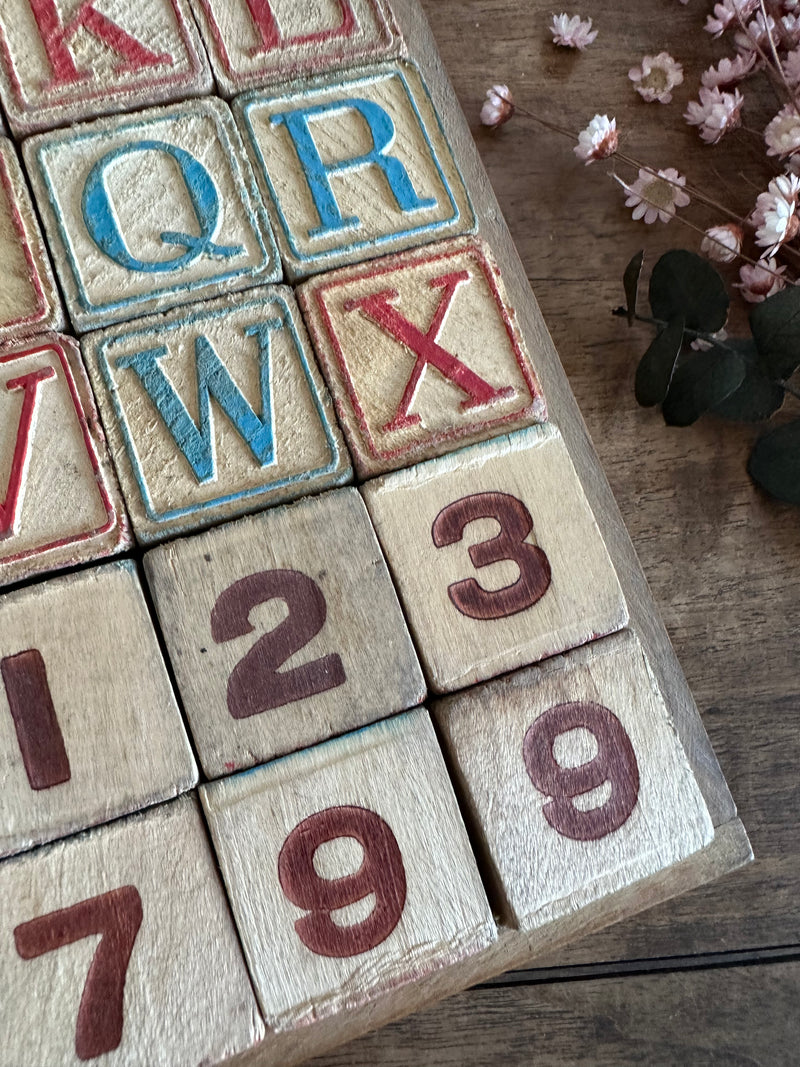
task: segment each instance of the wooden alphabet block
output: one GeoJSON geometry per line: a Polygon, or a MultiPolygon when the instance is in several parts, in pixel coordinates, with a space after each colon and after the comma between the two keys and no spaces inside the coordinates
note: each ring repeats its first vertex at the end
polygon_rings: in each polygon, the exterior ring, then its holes
{"type": "Polygon", "coordinates": [[[266,92],[247,94],[234,105],[259,181],[265,193],[287,275],[293,279],[474,230],[475,217],[465,186],[422,78],[414,66],[404,63],[378,67],[335,79],[327,79],[277,95],[266,92]]]}
{"type": "Polygon", "coordinates": [[[361,489],[404,605],[429,684],[437,692],[449,692],[567,650],[626,626],[628,615],[618,578],[558,429],[548,424],[492,440],[367,483],[361,489]]]}
{"type": "Polygon", "coordinates": [[[123,115],[41,135],[26,141],[23,152],[73,324],[81,332],[221,293],[281,279],[280,266],[268,222],[228,106],[218,99],[202,99],[127,115],[123,115]]]}
{"type": "Polygon", "coordinates": [[[60,298],[57,291],[48,256],[21,168],[13,144],[5,139],[0,139],[0,261],[3,265],[3,285],[0,289],[0,344],[34,333],[64,328],[60,298]]]}
{"type": "Polygon", "coordinates": [[[388,571],[361,497],[355,489],[342,489],[155,549],[146,556],[145,567],[185,709],[203,768],[209,777],[217,777],[322,741],[423,701],[425,693],[423,678],[388,571]]]}
{"type": "Polygon", "coordinates": [[[0,897],[3,901],[0,970],[3,993],[0,1034],[4,1065],[74,1065],[92,1060],[110,1067],[198,1067],[215,1064],[255,1045],[265,1032],[197,803],[191,796],[0,864],[0,897]]]}
{"type": "Polygon", "coordinates": [[[0,585],[73,564],[107,556],[126,549],[132,543],[127,520],[87,378],[75,341],[62,336],[50,335],[0,354],[0,519],[0,585]]]}
{"type": "Polygon", "coordinates": [[[146,4],[120,0],[86,0],[77,4],[68,0],[4,0],[0,14],[0,93],[12,130],[18,136],[106,113],[126,110],[212,91],[211,72],[186,0],[147,0],[146,4]]]}
{"type": "Polygon", "coordinates": [[[298,297],[360,476],[365,478],[432,457],[498,433],[546,420],[545,401],[488,246],[472,238],[442,243],[316,277],[299,289],[298,297]]]}
{"type": "Polygon", "coordinates": [[[505,918],[516,927],[529,931],[570,914],[685,859],[710,843],[715,835],[710,816],[671,721],[670,714],[637,638],[627,631],[545,663],[437,702],[434,712],[473,819],[473,828],[485,847],[505,918]]]}
{"type": "Polygon", "coordinates": [[[247,89],[376,60],[400,52],[401,43],[391,12],[383,0],[191,0],[221,94],[229,98],[247,89]]]}
{"type": "Polygon", "coordinates": [[[121,561],[8,593],[0,601],[0,781],[4,782],[0,804],[0,856],[16,852],[170,798],[197,784],[196,767],[133,563],[121,561]]]}
{"type": "Polygon", "coordinates": [[[138,541],[148,543],[351,480],[349,457],[293,297],[288,288],[260,288],[111,329],[84,338],[83,349],[138,541]]]}
{"type": "Polygon", "coordinates": [[[434,732],[425,709],[416,710],[249,772],[201,787],[201,796],[257,994],[269,1028],[284,1032],[353,1008],[484,948],[496,939],[496,930],[434,732]]]}

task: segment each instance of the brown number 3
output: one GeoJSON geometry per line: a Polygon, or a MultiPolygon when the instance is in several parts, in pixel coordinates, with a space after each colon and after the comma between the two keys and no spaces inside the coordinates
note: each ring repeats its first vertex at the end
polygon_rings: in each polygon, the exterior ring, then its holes
{"type": "Polygon", "coordinates": [[[406,878],[401,852],[392,830],[382,818],[370,810],[353,806],[338,806],[316,813],[298,824],[286,839],[279,855],[278,872],[281,889],[291,902],[310,913],[294,923],[302,944],[318,955],[337,958],[351,957],[368,951],[383,942],[399,923],[406,900],[406,878]],[[314,855],[321,845],[340,837],[353,837],[365,851],[361,867],[355,873],[334,879],[320,878],[314,867],[314,855]],[[375,894],[375,907],[364,921],[348,926],[340,926],[332,920],[330,913],[360,901],[371,894],[375,894]]]}
{"type": "Polygon", "coordinates": [[[631,741],[620,721],[608,708],[593,702],[587,701],[561,704],[549,709],[529,727],[523,742],[523,758],[530,778],[537,790],[552,798],[542,809],[549,824],[562,836],[581,841],[597,840],[617,830],[627,821],[637,802],[639,791],[639,775],[637,762],[631,741]],[[561,766],[555,759],[552,746],[559,735],[583,727],[594,736],[599,749],[592,760],[573,768],[561,766]],[[606,783],[610,783],[612,793],[603,805],[585,811],[577,808],[573,802],[576,798],[606,783]]]}
{"type": "Polygon", "coordinates": [[[480,519],[493,518],[500,524],[500,533],[492,539],[470,546],[467,552],[476,570],[504,560],[514,561],[521,571],[515,583],[494,591],[485,590],[473,577],[449,585],[449,597],[459,612],[468,617],[481,620],[496,620],[516,614],[531,607],[545,594],[551,583],[551,570],[547,556],[541,548],[526,541],[533,529],[533,520],[525,504],[511,495],[500,492],[485,492],[460,499],[444,508],[433,522],[432,537],[437,549],[460,542],[467,524],[480,519]]]}

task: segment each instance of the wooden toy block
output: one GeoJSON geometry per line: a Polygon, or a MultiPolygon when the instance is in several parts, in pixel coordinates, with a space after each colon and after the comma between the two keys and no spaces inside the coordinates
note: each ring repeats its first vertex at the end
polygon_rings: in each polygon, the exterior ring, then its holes
{"type": "Polygon", "coordinates": [[[203,769],[212,779],[316,743],[420,703],[426,694],[423,678],[389,574],[361,497],[355,489],[342,489],[155,549],[145,558],[145,567],[183,703],[203,769]]]}
{"type": "Polygon", "coordinates": [[[669,711],[638,640],[629,631],[436,703],[434,713],[472,818],[471,826],[486,850],[502,913],[508,922],[525,931],[539,928],[680,862],[710,843],[715,834],[709,813],[676,734],[669,711]]]}
{"type": "Polygon", "coordinates": [[[218,86],[223,96],[232,97],[243,90],[375,60],[400,52],[402,47],[390,10],[383,0],[190,0],[211,61],[218,86]]]}
{"type": "Polygon", "coordinates": [[[212,91],[211,72],[186,0],[148,0],[138,3],[125,0],[4,0],[0,14],[0,94],[13,132],[19,136],[111,112],[133,109],[212,91]]]}
{"type": "Polygon", "coordinates": [[[469,238],[442,243],[317,277],[303,285],[298,297],[358,471],[364,478],[439,455],[453,448],[547,419],[545,401],[490,252],[485,243],[469,238]]]}
{"type": "Polygon", "coordinates": [[[81,342],[138,541],[148,543],[348,481],[353,477],[349,457],[290,289],[270,286],[94,333],[81,342]]]}
{"type": "Polygon", "coordinates": [[[0,781],[4,782],[0,810],[0,856],[16,852],[170,798],[191,788],[197,781],[196,767],[133,562],[117,562],[9,593],[0,600],[0,781]]]}
{"type": "Polygon", "coordinates": [[[174,1064],[196,1067],[219,1062],[256,1044],[265,1032],[196,799],[187,797],[0,865],[0,894],[3,904],[0,968],[4,998],[0,1034],[4,1065],[76,1065],[88,1061],[116,1067],[167,1067],[174,1064]]]}
{"type": "Polygon", "coordinates": [[[47,335],[0,354],[0,568],[0,586],[40,573],[106,556],[128,548],[131,539],[121,497],[99,422],[89,383],[75,342],[63,336],[47,335]]]}
{"type": "Polygon", "coordinates": [[[13,341],[29,334],[63,328],[64,323],[60,300],[47,253],[24,177],[13,144],[5,139],[0,139],[0,261],[3,265],[3,285],[0,289],[0,344],[13,341]]]}
{"type": "Polygon", "coordinates": [[[464,959],[494,942],[497,933],[434,732],[425,709],[419,709],[249,772],[201,787],[201,796],[257,994],[268,1026],[278,1032],[293,1030],[321,1018],[355,1009],[382,993],[395,995],[399,986],[464,959]]]}
{"type": "Polygon", "coordinates": [[[364,484],[362,491],[404,605],[429,684],[437,692],[449,692],[567,650],[624,627],[629,617],[618,579],[558,429],[548,424],[492,440],[364,484]]]}
{"type": "Polygon", "coordinates": [[[288,89],[279,96],[262,91],[240,97],[235,106],[257,177],[264,191],[287,275],[294,279],[474,230],[475,218],[463,181],[421,75],[414,66],[401,62],[288,89]]]}
{"type": "Polygon", "coordinates": [[[37,136],[24,143],[23,153],[73,325],[83,331],[282,277],[278,256],[242,144],[227,105],[216,99],[204,99],[113,117],[37,136]]]}

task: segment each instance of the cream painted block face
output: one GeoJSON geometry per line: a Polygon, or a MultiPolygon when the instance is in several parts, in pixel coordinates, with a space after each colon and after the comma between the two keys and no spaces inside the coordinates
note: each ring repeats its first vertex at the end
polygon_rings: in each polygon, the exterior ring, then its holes
{"type": "Polygon", "coordinates": [[[495,439],[364,484],[362,492],[397,585],[430,686],[437,692],[449,692],[567,650],[624,627],[629,619],[619,581],[568,453],[557,429],[548,424],[495,439]]]}
{"type": "Polygon", "coordinates": [[[54,569],[107,556],[128,548],[131,542],[127,519],[97,415],[89,383],[75,342],[63,336],[48,335],[0,355],[0,577],[0,586],[54,569]]]}
{"type": "Polygon", "coordinates": [[[107,0],[79,3],[74,0],[4,0],[0,13],[0,93],[13,132],[19,136],[58,125],[65,125],[103,113],[136,109],[160,102],[211,92],[211,72],[186,0],[107,0]]]}
{"type": "Polygon", "coordinates": [[[276,97],[264,91],[242,97],[235,106],[257,176],[265,194],[287,274],[293,279],[474,230],[474,213],[452,152],[419,72],[410,63],[373,68],[336,80],[328,79],[276,97]]]}
{"type": "Polygon", "coordinates": [[[439,747],[426,710],[419,709],[246,773],[201,788],[202,799],[259,1000],[269,1028],[286,1031],[353,1008],[489,946],[497,934],[439,747]]]}
{"type": "Polygon", "coordinates": [[[217,777],[322,741],[420,703],[426,694],[423,678],[390,577],[361,497],[355,489],[341,489],[158,548],[146,556],[146,569],[183,703],[203,768],[209,777],[217,777]]]}
{"type": "Polygon", "coordinates": [[[0,781],[4,782],[0,804],[0,856],[16,852],[172,797],[192,787],[198,779],[195,763],[133,563],[123,562],[85,571],[7,594],[0,601],[0,781]]]}
{"type": "Polygon", "coordinates": [[[231,97],[245,89],[354,65],[399,52],[402,46],[388,5],[382,0],[191,0],[219,87],[224,96],[231,97]]]}
{"type": "Polygon", "coordinates": [[[265,287],[110,329],[83,339],[83,349],[138,541],[148,543],[349,481],[352,476],[349,458],[333,414],[333,406],[313,357],[291,290],[265,287]]]}
{"type": "Polygon", "coordinates": [[[433,457],[498,433],[546,420],[546,407],[536,375],[489,249],[476,239],[463,239],[442,243],[317,277],[304,285],[298,296],[360,476],[367,477],[433,457]]]}
{"type": "Polygon", "coordinates": [[[487,853],[502,909],[511,925],[532,931],[674,865],[712,842],[714,833],[710,816],[676,734],[664,700],[638,640],[628,632],[439,702],[433,709],[470,810],[472,824],[487,853]]]}
{"type": "Polygon", "coordinates": [[[115,1067],[203,1067],[253,1047],[263,1036],[264,1028],[196,800],[187,797],[0,865],[0,899],[4,900],[0,941],[0,984],[4,992],[0,1036],[4,1063],[73,1067],[89,1062],[115,1067]]]}
{"type": "Polygon", "coordinates": [[[281,271],[268,224],[230,112],[222,101],[207,99],[110,118],[33,138],[22,149],[73,323],[82,331],[224,292],[280,279],[281,271]]]}

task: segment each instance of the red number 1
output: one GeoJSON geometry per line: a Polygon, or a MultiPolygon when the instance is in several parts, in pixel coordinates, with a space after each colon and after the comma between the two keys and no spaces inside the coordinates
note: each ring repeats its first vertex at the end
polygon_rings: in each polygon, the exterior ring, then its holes
{"type": "Polygon", "coordinates": [[[70,780],[71,772],[63,738],[51,697],[44,660],[38,650],[32,649],[0,660],[0,669],[17,735],[18,743],[30,785],[33,790],[47,789],[70,780]]]}

